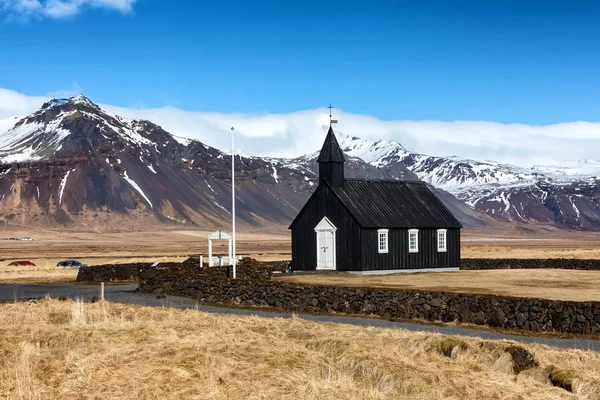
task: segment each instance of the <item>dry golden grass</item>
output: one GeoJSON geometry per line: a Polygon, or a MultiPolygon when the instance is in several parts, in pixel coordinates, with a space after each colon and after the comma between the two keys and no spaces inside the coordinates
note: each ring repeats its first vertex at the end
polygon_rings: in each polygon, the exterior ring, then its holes
{"type": "Polygon", "coordinates": [[[487,294],[578,301],[600,301],[600,271],[563,270],[559,269],[540,269],[516,270],[495,270],[465,271],[441,273],[437,272],[413,274],[371,275],[367,276],[348,274],[329,274],[289,276],[275,279],[282,281],[315,284],[350,286],[387,287],[406,289],[416,289],[451,292],[487,294]]]}
{"type": "Polygon", "coordinates": [[[539,367],[515,375],[506,349],[511,342],[451,337],[437,334],[413,333],[408,331],[310,322],[297,319],[269,319],[211,314],[170,309],[157,309],[100,302],[95,304],[46,300],[36,303],[17,303],[0,305],[0,398],[21,399],[351,399],[600,399],[600,354],[589,351],[564,350],[538,345],[527,346],[539,362],[539,367]],[[552,370],[555,382],[572,386],[573,394],[550,383],[549,377],[552,370]],[[451,357],[442,355],[445,349],[451,357]]]}
{"type": "Polygon", "coordinates": [[[465,258],[567,258],[592,259],[600,259],[600,234],[596,232],[567,231],[545,226],[537,226],[532,225],[520,226],[512,224],[500,225],[485,229],[463,229],[461,236],[461,255],[465,258]]]}
{"type": "MultiPolygon", "coordinates": [[[[111,232],[105,233],[91,232],[19,230],[0,231],[0,237],[14,237],[33,236],[33,241],[0,240],[0,283],[63,283],[75,281],[77,270],[64,270],[60,268],[54,268],[59,260],[73,258],[89,265],[115,264],[141,262],[181,262],[187,259],[190,254],[207,254],[208,248],[207,239],[209,232],[205,231],[182,230],[143,232],[111,232]],[[18,259],[28,259],[39,267],[9,267],[8,264],[18,259]]],[[[279,232],[266,234],[259,232],[242,232],[238,234],[237,247],[239,255],[248,256],[262,260],[278,260],[290,258],[289,232],[279,232]]],[[[218,241],[213,244],[214,254],[227,253],[227,241],[218,241]]]]}
{"type": "Polygon", "coordinates": [[[0,266],[0,283],[65,283],[74,282],[77,276],[78,270],[73,268],[47,267],[49,268],[37,266],[35,267],[23,266],[0,266]]]}
{"type": "MultiPolygon", "coordinates": [[[[150,260],[158,257],[185,258],[191,254],[208,254],[208,231],[178,230],[165,230],[161,229],[152,231],[100,233],[94,232],[52,231],[38,231],[24,230],[0,231],[0,237],[15,237],[32,236],[34,241],[0,240],[0,256],[9,262],[15,259],[34,259],[42,261],[45,266],[45,259],[56,261],[67,258],[75,258],[90,265],[95,265],[127,259],[150,260]]],[[[291,248],[289,231],[276,233],[252,232],[237,232],[237,247],[239,255],[264,256],[278,255],[278,259],[290,257],[291,248]]],[[[213,243],[213,253],[227,253],[227,241],[217,241],[213,243]]]]}
{"type": "Polygon", "coordinates": [[[550,241],[534,242],[519,243],[515,242],[505,242],[501,244],[478,243],[466,242],[461,243],[461,256],[464,258],[495,258],[538,259],[558,258],[577,259],[600,259],[600,244],[598,241],[588,242],[574,242],[566,241],[558,243],[550,241]]]}
{"type": "MultiPolygon", "coordinates": [[[[163,228],[136,232],[96,232],[36,229],[21,227],[4,227],[0,232],[0,237],[15,237],[32,236],[34,241],[0,240],[0,274],[9,279],[20,279],[17,271],[2,274],[2,267],[17,259],[28,259],[40,266],[39,282],[61,282],[65,277],[62,272],[51,274],[43,271],[46,265],[55,266],[58,261],[69,258],[74,258],[90,265],[114,263],[183,261],[191,254],[207,254],[207,236],[209,232],[205,230],[167,230],[163,228]]],[[[505,258],[600,258],[600,234],[585,232],[570,232],[542,229],[541,233],[527,234],[511,225],[501,229],[477,230],[463,230],[462,253],[464,257],[505,258]]],[[[264,260],[283,260],[291,258],[290,232],[285,227],[260,231],[241,230],[236,237],[238,254],[264,260]]],[[[227,241],[221,241],[213,243],[215,253],[227,253],[227,241]]],[[[23,282],[35,282],[36,274],[23,269],[23,282]]]]}
{"type": "Polygon", "coordinates": [[[463,230],[461,237],[461,254],[463,258],[538,258],[542,259],[553,258],[600,259],[600,235],[596,232],[582,232],[540,229],[538,232],[526,233],[510,226],[503,230],[490,229],[486,230],[463,230]]]}

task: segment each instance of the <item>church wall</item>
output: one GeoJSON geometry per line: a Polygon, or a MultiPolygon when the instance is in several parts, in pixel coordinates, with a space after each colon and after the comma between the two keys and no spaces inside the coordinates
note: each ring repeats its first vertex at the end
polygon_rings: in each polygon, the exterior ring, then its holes
{"type": "Polygon", "coordinates": [[[344,181],[344,163],[320,163],[319,168],[320,184],[323,184],[323,181],[326,180],[334,187],[342,185],[344,181]]]}
{"type": "Polygon", "coordinates": [[[437,252],[437,229],[419,229],[418,246],[419,251],[415,253],[410,253],[408,245],[409,236],[408,229],[389,229],[388,236],[388,253],[378,253],[378,229],[362,229],[362,263],[360,270],[368,271],[373,270],[408,269],[439,268],[460,267],[460,229],[447,229],[447,252],[437,252]]]}
{"type": "Polygon", "coordinates": [[[325,215],[337,229],[336,234],[336,258],[337,270],[355,270],[360,269],[361,254],[361,229],[356,221],[329,187],[321,184],[309,200],[307,205],[298,217],[292,228],[292,269],[297,270],[315,270],[317,262],[316,235],[314,229],[325,215]]]}

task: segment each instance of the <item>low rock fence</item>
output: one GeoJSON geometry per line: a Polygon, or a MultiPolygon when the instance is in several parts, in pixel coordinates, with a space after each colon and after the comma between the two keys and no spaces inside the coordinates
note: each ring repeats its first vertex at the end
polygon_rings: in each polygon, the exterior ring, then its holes
{"type": "Polygon", "coordinates": [[[497,259],[479,258],[462,258],[460,268],[462,270],[479,270],[502,269],[539,269],[541,268],[556,269],[591,270],[600,270],[600,259],[566,259],[562,258],[554,259],[513,259],[501,258],[497,259]]]}
{"type": "MultiPolygon", "coordinates": [[[[81,267],[80,266],[76,280],[78,282],[115,282],[119,281],[128,282],[132,282],[139,281],[141,276],[142,275],[149,272],[153,268],[150,263],[129,263],[127,264],[112,264],[95,266],[81,267]]],[[[170,266],[181,265],[176,263],[171,263],[167,264],[161,264],[165,266],[170,266]]]]}
{"type": "Polygon", "coordinates": [[[309,285],[269,281],[230,279],[216,276],[171,274],[168,270],[155,270],[144,276],[140,283],[140,290],[149,293],[190,297],[201,302],[253,306],[269,306],[292,312],[337,313],[375,315],[385,318],[414,319],[449,322],[456,321],[509,329],[519,329],[531,331],[553,331],[577,334],[600,334],[600,303],[594,302],[584,303],[482,295],[394,289],[309,285]]]}
{"type": "MultiPolygon", "coordinates": [[[[153,270],[167,273],[176,279],[184,278],[190,276],[204,276],[230,278],[232,277],[232,266],[206,267],[202,268],[186,266],[177,266],[163,267],[159,266],[153,270]]],[[[243,280],[270,280],[272,276],[273,270],[269,268],[260,267],[245,265],[238,265],[236,272],[236,278],[243,280]]]]}
{"type": "MultiPolygon", "coordinates": [[[[161,263],[156,267],[152,267],[150,263],[113,264],[96,266],[81,267],[76,278],[76,282],[132,282],[139,281],[141,277],[155,270],[167,271],[174,276],[201,275],[228,277],[232,276],[232,266],[210,267],[205,266],[200,268],[191,257],[182,263],[161,263]]],[[[248,258],[244,258],[237,267],[236,274],[237,278],[248,280],[267,280],[271,279],[273,271],[285,270],[290,261],[262,262],[248,258]]]]}

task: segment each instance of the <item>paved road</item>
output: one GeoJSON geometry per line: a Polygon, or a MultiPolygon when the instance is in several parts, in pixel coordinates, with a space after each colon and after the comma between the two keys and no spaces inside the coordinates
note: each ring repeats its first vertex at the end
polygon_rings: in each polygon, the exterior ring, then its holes
{"type": "MultiPolygon", "coordinates": [[[[300,314],[299,317],[306,320],[321,322],[329,322],[362,326],[370,326],[406,329],[412,331],[437,332],[449,335],[476,337],[487,339],[506,339],[528,344],[537,343],[564,348],[585,349],[595,351],[600,351],[600,340],[584,340],[532,337],[503,334],[449,326],[436,326],[405,322],[396,322],[379,319],[358,317],[300,314]]],[[[239,309],[200,305],[188,298],[169,296],[163,299],[157,299],[155,295],[136,293],[137,284],[131,285],[117,285],[105,287],[105,300],[113,302],[160,307],[171,307],[183,309],[196,309],[206,312],[221,314],[252,315],[271,318],[291,318],[291,313],[279,313],[254,309],[239,309]]],[[[39,299],[48,295],[53,298],[64,296],[70,298],[79,298],[88,301],[99,294],[99,285],[43,285],[21,284],[0,284],[0,303],[21,300],[39,299]]]]}

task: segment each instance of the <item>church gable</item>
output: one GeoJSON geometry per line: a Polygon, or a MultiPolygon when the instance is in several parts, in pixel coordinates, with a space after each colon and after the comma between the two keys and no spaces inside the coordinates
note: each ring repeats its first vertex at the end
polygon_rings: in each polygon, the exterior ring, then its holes
{"type": "Polygon", "coordinates": [[[323,219],[319,222],[315,228],[315,231],[328,231],[332,230],[334,231],[338,229],[333,225],[333,224],[327,217],[323,217],[323,219]]]}

